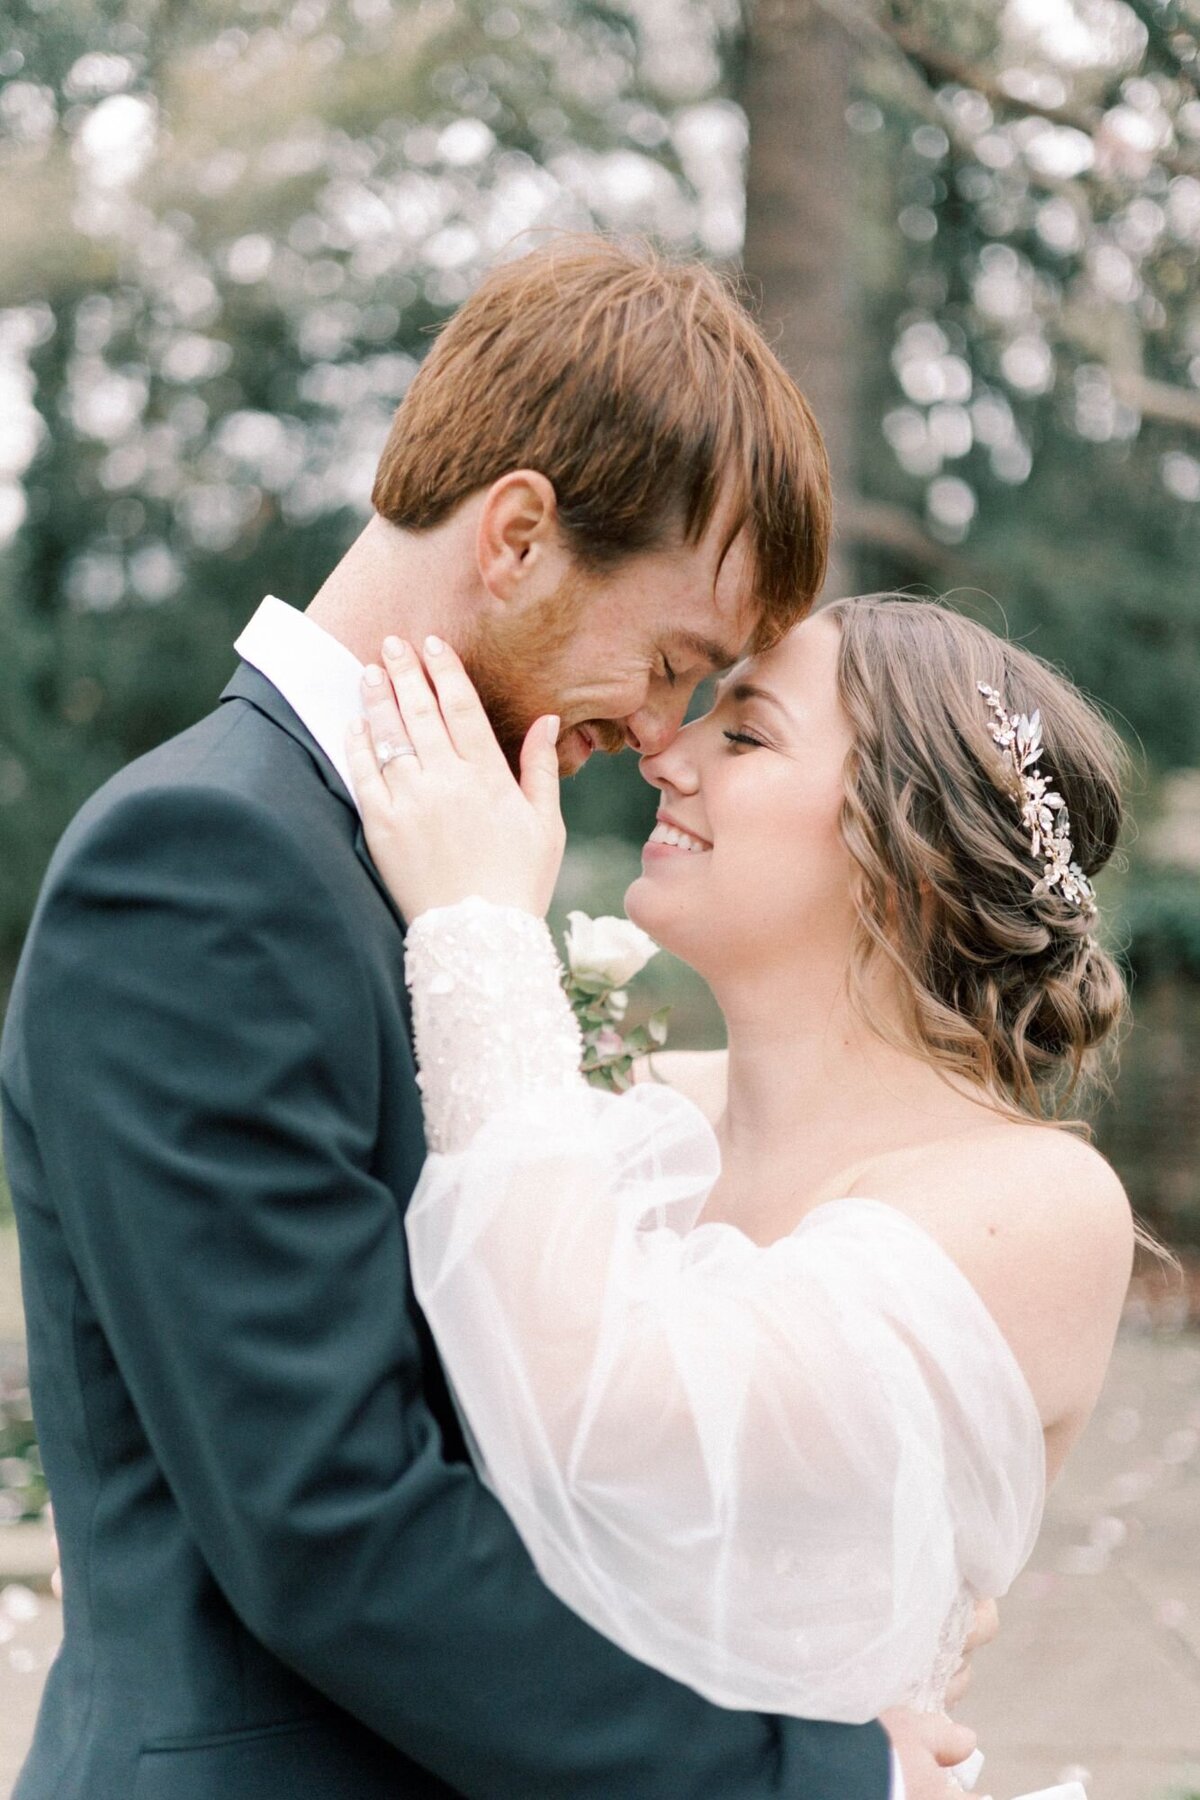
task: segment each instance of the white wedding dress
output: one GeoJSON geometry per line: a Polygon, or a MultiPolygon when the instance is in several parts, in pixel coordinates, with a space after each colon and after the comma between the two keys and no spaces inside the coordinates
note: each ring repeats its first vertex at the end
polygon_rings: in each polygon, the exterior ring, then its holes
{"type": "MultiPolygon", "coordinates": [[[[407,967],[430,1155],[406,1216],[414,1285],[444,1359],[477,1468],[511,1516],[548,1587],[603,1635],[722,1706],[860,1723],[899,1703],[937,1710],[960,1658],[977,1596],[1002,1596],[1032,1551],[1045,1499],[1044,1439],[1035,1400],[1007,1342],[969,1281],[926,1231],[889,1204],[855,1197],[821,1204],[782,1240],[763,1248],[728,1224],[696,1224],[720,1167],[711,1125],[683,1095],[650,1083],[619,1097],[590,1088],[579,1073],[581,1043],[548,929],[529,914],[475,900],[423,914],[407,932],[407,967]]],[[[1067,1800],[1081,1787],[1044,1790],[1067,1800]]]]}

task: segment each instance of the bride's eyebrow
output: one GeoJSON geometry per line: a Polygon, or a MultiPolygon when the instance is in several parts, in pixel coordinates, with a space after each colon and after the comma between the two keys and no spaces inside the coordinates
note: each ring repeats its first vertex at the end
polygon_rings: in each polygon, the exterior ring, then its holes
{"type": "Polygon", "coordinates": [[[728,699],[739,703],[755,699],[766,702],[776,707],[789,722],[796,723],[794,716],[789,708],[781,698],[771,691],[746,680],[727,681],[718,685],[714,697],[714,705],[728,699]]]}

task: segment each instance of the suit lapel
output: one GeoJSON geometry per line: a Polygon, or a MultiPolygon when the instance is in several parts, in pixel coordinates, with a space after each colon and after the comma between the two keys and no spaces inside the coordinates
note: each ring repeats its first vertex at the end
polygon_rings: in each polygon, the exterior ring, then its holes
{"type": "Polygon", "coordinates": [[[361,820],[357,820],[355,830],[354,848],[359,860],[387,904],[402,932],[407,930],[406,922],[374,863],[367,846],[361,820]]]}
{"type": "Polygon", "coordinates": [[[277,688],[253,666],[243,662],[220,696],[220,703],[240,699],[250,704],[302,747],[310,758],[325,786],[350,813],[353,820],[355,854],[403,932],[407,925],[370,856],[360,818],[351,796],[333,764],[277,688]]]}

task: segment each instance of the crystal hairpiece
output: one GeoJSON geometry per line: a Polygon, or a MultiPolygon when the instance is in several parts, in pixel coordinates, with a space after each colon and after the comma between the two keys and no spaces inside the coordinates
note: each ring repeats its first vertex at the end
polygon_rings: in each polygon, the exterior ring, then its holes
{"type": "Polygon", "coordinates": [[[1020,807],[1022,821],[1029,831],[1032,856],[1043,859],[1043,876],[1034,882],[1033,893],[1038,896],[1057,888],[1067,901],[1077,906],[1088,918],[1097,912],[1092,883],[1074,859],[1069,812],[1062,796],[1051,789],[1038,764],[1042,751],[1040,711],[1030,716],[1009,714],[996,689],[981,681],[976,684],[992,715],[988,730],[1020,785],[1022,796],[1020,807]]]}

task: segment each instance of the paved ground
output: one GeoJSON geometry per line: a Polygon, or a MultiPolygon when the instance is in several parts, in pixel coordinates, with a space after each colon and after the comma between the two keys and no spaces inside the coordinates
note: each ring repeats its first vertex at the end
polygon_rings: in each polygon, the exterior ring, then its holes
{"type": "Polygon", "coordinates": [[[33,1592],[26,1584],[9,1583],[0,1595],[0,1794],[9,1795],[30,1740],[38,1696],[60,1637],[60,1610],[56,1602],[33,1592]]]}
{"type": "Polygon", "coordinates": [[[1200,1800],[1200,1335],[1153,1338],[1129,1332],[1122,1338],[1099,1409],[1048,1504],[1046,1523],[1034,1559],[1001,1607],[1002,1637],[979,1657],[975,1685],[963,1712],[977,1730],[988,1760],[981,1789],[1003,1800],[1071,1774],[1085,1779],[1090,1800],[1200,1800]]]}
{"type": "MultiPolygon", "coordinates": [[[[1002,1639],[979,1657],[975,1685],[964,1713],[978,1730],[988,1760],[981,1791],[1005,1800],[1073,1774],[1085,1779],[1089,1800],[1200,1800],[1200,1335],[1125,1333],[1098,1413],[1049,1503],[1046,1525],[1035,1558],[1002,1607],[1002,1639]]],[[[60,1634],[60,1608],[45,1589],[52,1563],[47,1536],[12,1526],[0,1531],[0,1794],[8,1795],[31,1731],[37,1698],[60,1634]]]]}
{"type": "Polygon", "coordinates": [[[0,1344],[11,1343],[23,1337],[24,1325],[21,1303],[18,1262],[15,1231],[4,1216],[0,1213],[0,1344]]]}

